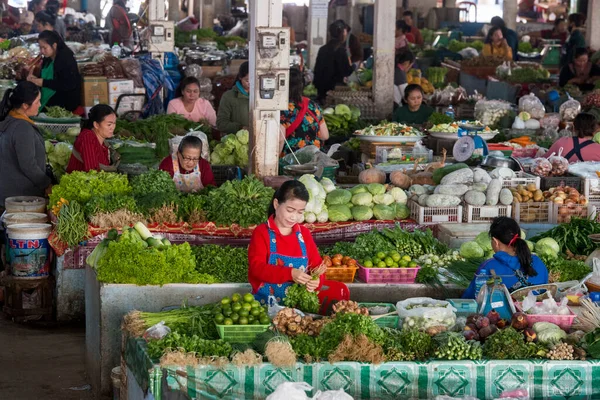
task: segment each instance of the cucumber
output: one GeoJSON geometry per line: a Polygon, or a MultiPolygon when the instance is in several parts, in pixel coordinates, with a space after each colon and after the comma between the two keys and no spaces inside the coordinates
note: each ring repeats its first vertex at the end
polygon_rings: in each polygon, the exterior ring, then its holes
{"type": "Polygon", "coordinates": [[[146,240],[146,241],[150,247],[160,248],[163,247],[163,243],[159,240],[155,238],[151,237],[146,240]]]}
{"type": "Polygon", "coordinates": [[[435,184],[439,185],[443,177],[451,173],[461,169],[468,168],[469,168],[467,164],[461,163],[456,163],[458,164],[454,164],[446,166],[442,168],[435,169],[432,175],[432,178],[435,183],[435,184]]]}

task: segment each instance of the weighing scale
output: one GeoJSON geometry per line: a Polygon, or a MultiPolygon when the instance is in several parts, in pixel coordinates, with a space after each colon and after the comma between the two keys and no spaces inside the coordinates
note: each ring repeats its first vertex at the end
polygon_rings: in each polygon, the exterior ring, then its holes
{"type": "Polygon", "coordinates": [[[460,41],[462,36],[462,32],[458,31],[448,31],[450,32],[439,33],[432,45],[433,48],[442,47],[443,47],[447,48],[451,40],[455,39],[460,41]]]}
{"type": "Polygon", "coordinates": [[[544,46],[541,52],[542,59],[541,62],[542,66],[547,67],[556,66],[560,64],[561,52],[562,45],[556,40],[544,40],[544,46]]]}
{"type": "Polygon", "coordinates": [[[477,132],[483,131],[484,127],[464,125],[459,125],[458,134],[459,139],[456,142],[453,147],[453,156],[457,162],[463,162],[473,158],[479,158],[487,156],[489,152],[488,147],[484,139],[479,136],[477,132]]]}

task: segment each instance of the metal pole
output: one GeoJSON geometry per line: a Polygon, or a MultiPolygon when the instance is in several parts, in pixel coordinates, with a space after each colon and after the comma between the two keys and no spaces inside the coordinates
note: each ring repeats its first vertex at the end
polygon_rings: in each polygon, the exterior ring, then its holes
{"type": "Polygon", "coordinates": [[[381,120],[387,118],[393,112],[393,90],[395,43],[393,32],[396,16],[396,0],[376,0],[375,5],[374,48],[373,98],[381,120]]]}

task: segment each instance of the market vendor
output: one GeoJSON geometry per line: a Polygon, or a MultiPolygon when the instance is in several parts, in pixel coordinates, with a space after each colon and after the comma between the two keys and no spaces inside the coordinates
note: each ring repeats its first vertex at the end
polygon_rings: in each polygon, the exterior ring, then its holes
{"type": "Polygon", "coordinates": [[[548,158],[554,155],[558,155],[562,148],[561,156],[567,159],[571,163],[587,161],[592,161],[596,162],[600,161],[600,144],[593,141],[594,134],[600,130],[600,127],[596,118],[592,113],[579,113],[576,117],[573,123],[574,127],[574,133],[573,137],[562,137],[555,142],[544,156],[548,158]]]}
{"type": "MultiPolygon", "coordinates": [[[[504,20],[500,16],[496,16],[491,19],[490,23],[492,27],[497,27],[501,29],[503,38],[505,39],[512,52],[512,59],[514,60],[516,55],[517,55],[519,39],[516,31],[508,28],[504,20]]],[[[490,41],[486,39],[486,43],[489,43],[490,41]]]]}
{"type": "MultiPolygon", "coordinates": [[[[492,271],[498,276],[502,278],[502,282],[507,288],[511,292],[524,287],[544,284],[548,284],[548,271],[542,260],[536,255],[532,255],[527,243],[521,236],[521,229],[516,221],[507,217],[497,217],[491,224],[489,234],[491,241],[491,246],[495,254],[492,258],[482,263],[477,270],[476,275],[482,274],[484,269],[490,276],[492,271]]],[[[475,278],[464,293],[462,298],[475,298],[476,292],[475,278]]]]}
{"type": "Polygon", "coordinates": [[[109,106],[102,103],[91,108],[86,124],[77,137],[74,144],[72,154],[66,169],[67,174],[76,171],[82,171],[87,172],[92,170],[103,171],[116,172],[119,159],[118,153],[106,144],[105,140],[113,137],[117,119],[115,111],[109,106]]]}
{"type": "Polygon", "coordinates": [[[415,56],[410,50],[406,49],[399,52],[395,55],[394,84],[394,109],[401,106],[404,95],[408,82],[407,77],[407,73],[415,62],[415,56]]]}
{"type": "Polygon", "coordinates": [[[575,50],[579,48],[586,48],[585,33],[583,28],[586,19],[585,15],[578,13],[570,14],[567,19],[569,36],[566,42],[561,49],[561,67],[566,65],[574,59],[575,50]]]}
{"type": "Polygon", "coordinates": [[[183,79],[176,90],[175,98],[169,102],[167,109],[167,114],[178,114],[191,121],[198,122],[205,119],[213,128],[216,124],[217,116],[212,106],[209,101],[200,97],[200,84],[197,78],[191,76],[183,79]]]}
{"type": "Polygon", "coordinates": [[[600,80],[600,66],[592,63],[589,56],[587,49],[583,48],[579,48],[575,50],[573,62],[562,67],[559,76],[559,84],[562,88],[567,85],[577,85],[582,91],[593,90],[596,81],[600,80]]]}
{"type": "Polygon", "coordinates": [[[542,30],[540,34],[542,39],[551,40],[559,40],[560,44],[564,45],[568,38],[567,23],[564,18],[557,18],[554,23],[554,29],[542,30]]]}
{"type": "Polygon", "coordinates": [[[41,104],[41,110],[47,107],[58,106],[77,114],[82,114],[81,101],[81,78],[73,52],[66,45],[57,33],[53,31],[42,31],[38,37],[38,41],[40,48],[40,52],[44,57],[42,64],[41,73],[41,77],[35,77],[31,71],[27,79],[41,88],[42,97],[41,104]]]}
{"type": "Polygon", "coordinates": [[[393,117],[393,121],[409,125],[419,125],[426,122],[434,111],[434,109],[423,103],[424,93],[420,85],[415,84],[411,84],[406,87],[404,94],[404,102],[403,106],[397,108],[394,112],[393,117]]]}
{"type": "Polygon", "coordinates": [[[58,31],[57,22],[57,17],[48,12],[44,10],[39,12],[35,14],[35,19],[36,31],[40,33],[44,31],[56,31],[64,42],[65,38],[66,37],[62,37],[58,31]]]}
{"type": "Polygon", "coordinates": [[[508,44],[507,40],[503,37],[502,28],[494,26],[489,30],[486,41],[483,48],[482,53],[483,57],[497,57],[502,58],[507,61],[511,61],[513,58],[513,53],[511,48],[508,44]]]}
{"type": "Polygon", "coordinates": [[[248,251],[248,258],[249,264],[248,277],[255,298],[264,304],[268,301],[269,295],[273,295],[280,304],[285,297],[287,288],[294,283],[305,285],[308,290],[313,291],[320,289],[324,281],[324,274],[317,280],[312,279],[310,271],[319,267],[323,261],[310,232],[305,226],[299,224],[303,219],[303,215],[309,198],[309,194],[305,186],[297,180],[291,180],[285,182],[275,193],[269,209],[269,216],[267,222],[256,227],[252,236],[248,251]]]}
{"type": "Polygon", "coordinates": [[[412,11],[408,10],[403,12],[403,20],[408,27],[407,37],[411,43],[421,46],[424,44],[424,40],[420,31],[416,26],[414,19],[414,15],[412,11]]]}
{"type": "Polygon", "coordinates": [[[45,11],[49,14],[55,19],[54,30],[60,35],[62,39],[66,41],[67,35],[66,25],[62,16],[59,15],[59,11],[61,7],[58,0],[48,0],[45,7],[45,11]]]}
{"type": "Polygon", "coordinates": [[[396,20],[395,41],[395,51],[397,52],[407,50],[409,45],[409,42],[414,43],[414,37],[412,37],[412,42],[409,37],[413,35],[409,32],[409,28],[403,20],[396,20]]]}
{"type": "Polygon", "coordinates": [[[105,20],[106,22],[106,26],[109,30],[109,43],[111,46],[116,43],[132,49],[134,44],[133,39],[133,33],[130,21],[127,12],[125,0],[114,0],[113,4],[105,20]]]}
{"type": "Polygon", "coordinates": [[[282,138],[284,134],[291,148],[295,151],[308,145],[313,145],[320,147],[322,142],[329,138],[329,132],[320,107],[317,103],[303,96],[304,86],[303,73],[297,68],[290,69],[289,90],[289,103],[288,110],[280,112],[280,126],[282,137],[280,143],[281,148],[284,153],[288,153],[289,149],[282,138]]]}
{"type": "Polygon", "coordinates": [[[235,85],[232,89],[226,92],[222,97],[219,105],[216,123],[217,128],[221,133],[226,134],[235,133],[242,129],[248,129],[249,123],[249,91],[250,89],[249,62],[244,62],[239,69],[235,85]]]}
{"type": "Polygon", "coordinates": [[[345,45],[348,32],[347,26],[344,21],[339,20],[332,23],[329,27],[329,34],[331,39],[323,46],[319,49],[314,70],[314,79],[313,83],[319,93],[317,98],[320,104],[324,103],[328,91],[334,90],[336,86],[345,84],[345,79],[351,75],[354,70],[346,50],[345,45]]]}
{"type": "Polygon", "coordinates": [[[6,198],[16,196],[34,196],[43,197],[51,190],[51,179],[46,167],[46,154],[44,140],[40,132],[30,118],[38,114],[41,95],[38,87],[32,83],[24,81],[19,83],[14,89],[8,89],[5,93],[0,108],[0,208],[4,208],[6,198]]]}
{"type": "Polygon", "coordinates": [[[34,20],[34,15],[31,11],[27,11],[20,14],[19,24],[18,28],[14,31],[13,36],[27,35],[31,33],[34,20]]]}
{"type": "Polygon", "coordinates": [[[216,186],[216,184],[211,167],[207,160],[201,157],[202,149],[202,141],[198,137],[189,135],[183,138],[180,143],[176,153],[163,159],[159,166],[159,169],[168,172],[173,179],[179,191],[189,193],[198,191],[209,185],[216,186]]]}

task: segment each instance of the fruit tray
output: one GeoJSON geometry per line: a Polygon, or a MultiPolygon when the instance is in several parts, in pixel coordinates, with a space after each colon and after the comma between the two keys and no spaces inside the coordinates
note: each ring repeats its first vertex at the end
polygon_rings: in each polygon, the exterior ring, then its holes
{"type": "Polygon", "coordinates": [[[408,284],[414,284],[418,272],[421,267],[411,268],[366,268],[359,264],[358,279],[365,283],[385,283],[408,284]]]}

